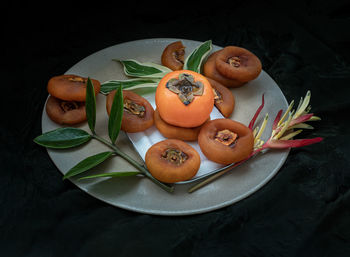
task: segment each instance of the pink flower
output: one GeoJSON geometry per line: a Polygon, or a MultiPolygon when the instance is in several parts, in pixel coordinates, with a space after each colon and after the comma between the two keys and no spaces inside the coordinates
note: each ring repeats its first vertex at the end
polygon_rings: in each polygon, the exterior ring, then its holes
{"type": "Polygon", "coordinates": [[[311,94],[309,90],[304,99],[301,97],[297,110],[292,110],[295,101],[291,102],[284,114],[283,115],[283,110],[279,110],[273,123],[271,135],[266,142],[261,139],[261,137],[265,129],[269,116],[267,113],[260,127],[254,127],[255,122],[263,108],[265,103],[264,99],[264,95],[262,95],[262,103],[257,110],[248,126],[253,131],[254,137],[254,149],[250,155],[245,159],[232,165],[202,181],[189,189],[189,192],[193,192],[198,189],[213,181],[224,174],[248,160],[253,156],[266,149],[283,149],[301,147],[317,143],[322,141],[323,137],[317,137],[309,139],[291,139],[303,131],[301,129],[313,129],[313,127],[304,122],[320,120],[320,118],[309,112],[311,108],[309,105],[311,94]]]}
{"type": "MultiPolygon", "coordinates": [[[[292,140],[290,139],[302,132],[302,129],[294,130],[298,128],[310,129],[314,128],[304,122],[311,121],[320,120],[320,118],[313,115],[313,113],[308,113],[311,108],[309,104],[312,92],[308,91],[304,99],[302,97],[296,110],[292,110],[295,101],[291,102],[286,111],[282,116],[283,111],[279,110],[273,123],[272,133],[268,140],[265,142],[260,138],[265,128],[268,117],[267,113],[260,128],[258,127],[254,129],[255,143],[254,149],[252,156],[264,149],[270,148],[277,149],[282,149],[300,147],[309,145],[323,141],[323,137],[319,137],[308,139],[296,139],[292,140]]],[[[257,110],[248,127],[253,130],[254,125],[256,120],[264,106],[264,94],[262,97],[262,103],[257,110]]]]}

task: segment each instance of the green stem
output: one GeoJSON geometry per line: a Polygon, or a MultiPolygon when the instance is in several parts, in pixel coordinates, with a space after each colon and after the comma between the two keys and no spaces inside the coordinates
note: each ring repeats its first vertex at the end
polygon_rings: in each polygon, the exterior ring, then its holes
{"type": "Polygon", "coordinates": [[[229,171],[243,163],[249,159],[254,156],[258,153],[267,148],[264,144],[262,147],[254,151],[245,159],[236,163],[232,166],[229,167],[219,172],[214,174],[206,179],[196,184],[189,189],[188,192],[191,193],[203,187],[208,184],[217,179],[228,172],[229,171]]]}
{"type": "Polygon", "coordinates": [[[131,157],[120,150],[117,146],[113,144],[101,137],[93,133],[92,137],[97,140],[111,148],[114,152],[114,153],[118,155],[127,161],[140,171],[140,172],[152,181],[163,189],[168,192],[173,192],[174,190],[174,186],[172,185],[168,185],[161,182],[154,178],[151,174],[145,167],[141,165],[131,157]]]}
{"type": "Polygon", "coordinates": [[[201,188],[215,180],[225,174],[233,168],[237,166],[243,162],[238,162],[238,163],[223,170],[219,172],[196,184],[188,190],[188,193],[191,193],[201,188]]]}

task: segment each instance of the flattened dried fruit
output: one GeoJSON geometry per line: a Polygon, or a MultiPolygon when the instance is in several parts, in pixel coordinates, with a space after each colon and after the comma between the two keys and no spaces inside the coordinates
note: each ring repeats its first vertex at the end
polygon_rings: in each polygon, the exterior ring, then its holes
{"type": "Polygon", "coordinates": [[[161,64],[173,70],[180,70],[183,68],[184,62],[185,48],[182,43],[181,41],[177,41],[168,45],[164,50],[161,57],[161,64]]]}
{"type": "Polygon", "coordinates": [[[227,87],[234,88],[242,86],[246,83],[242,82],[235,79],[231,79],[224,76],[217,70],[216,64],[216,60],[217,56],[222,50],[217,50],[219,51],[214,52],[209,56],[207,60],[203,66],[203,74],[208,78],[210,78],[218,82],[227,87]]]}
{"type": "Polygon", "coordinates": [[[227,46],[221,51],[217,54],[215,61],[218,72],[225,77],[243,82],[247,82],[257,78],[260,73],[262,69],[262,65],[258,57],[254,54],[248,50],[244,48],[235,46],[227,46]]]}
{"type": "Polygon", "coordinates": [[[199,169],[201,160],[199,155],[197,151],[192,147],[183,141],[175,139],[167,139],[157,143],[150,147],[146,153],[145,158],[145,162],[148,169],[153,176],[160,181],[167,183],[173,183],[190,179],[196,174],[199,169]]]}
{"type": "MultiPolygon", "coordinates": [[[[151,127],[154,123],[153,116],[154,110],[151,104],[143,97],[131,91],[123,90],[123,95],[124,109],[121,127],[121,131],[122,130],[126,132],[133,133],[143,131],[151,127]]],[[[116,92],[115,89],[108,94],[106,104],[106,108],[109,115],[110,113],[114,97],[116,92]]]]}
{"type": "Polygon", "coordinates": [[[199,138],[198,137],[200,130],[203,125],[197,127],[189,128],[181,127],[172,125],[167,123],[161,118],[157,109],[156,109],[154,113],[154,123],[157,128],[162,135],[167,138],[172,139],[177,139],[187,141],[195,141],[199,138]]]}
{"type": "Polygon", "coordinates": [[[189,70],[172,71],[164,76],[159,83],[156,91],[155,100],[157,108],[162,119],[169,124],[181,127],[196,127],[202,125],[209,117],[214,105],[214,94],[211,86],[208,80],[200,74],[189,70]]]}
{"type": "Polygon", "coordinates": [[[69,101],[61,100],[50,95],[46,104],[46,111],[50,119],[59,124],[71,125],[80,123],[86,120],[85,102],[81,102],[69,101]]]}
{"type": "Polygon", "coordinates": [[[209,81],[214,91],[214,103],[217,108],[222,114],[224,117],[228,118],[232,113],[234,109],[235,105],[235,99],[230,89],[229,89],[213,79],[207,78],[209,81]]]}
{"type": "MultiPolygon", "coordinates": [[[[47,88],[48,92],[53,96],[60,99],[68,101],[76,101],[85,102],[86,98],[86,88],[87,78],[82,77],[77,75],[62,75],[56,76],[51,78],[48,83],[47,88]]],[[[94,86],[95,94],[97,95],[101,88],[100,82],[92,78],[91,80],[94,86]]]]}
{"type": "Polygon", "coordinates": [[[241,161],[249,156],[253,149],[254,143],[254,139],[252,131],[248,127],[241,123],[228,119],[218,119],[210,121],[203,126],[198,137],[198,143],[204,155],[210,160],[225,165],[241,161]]]}

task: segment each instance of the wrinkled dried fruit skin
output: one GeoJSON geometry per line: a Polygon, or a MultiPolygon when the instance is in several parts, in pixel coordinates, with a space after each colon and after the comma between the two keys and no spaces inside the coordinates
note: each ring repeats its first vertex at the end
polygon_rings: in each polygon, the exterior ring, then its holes
{"type": "Polygon", "coordinates": [[[86,120],[85,102],[69,102],[56,98],[50,95],[46,103],[46,110],[47,114],[51,120],[59,124],[64,125],[69,125],[78,124],[86,120]]]}
{"type": "Polygon", "coordinates": [[[167,139],[157,143],[150,147],[146,153],[145,158],[145,162],[148,169],[153,176],[160,181],[166,183],[175,183],[180,181],[184,181],[192,178],[196,174],[199,169],[201,160],[199,155],[197,151],[192,147],[183,141],[175,139],[167,139]],[[167,151],[168,153],[170,148],[170,152],[179,151],[180,154],[172,162],[170,156],[167,156],[167,151]],[[178,160],[179,157],[182,160],[178,160]]]}
{"type": "Polygon", "coordinates": [[[234,110],[235,104],[235,99],[230,89],[229,89],[213,79],[207,78],[211,85],[214,90],[216,90],[216,97],[214,97],[214,103],[217,108],[225,118],[227,118],[231,115],[234,110]]]}
{"type": "Polygon", "coordinates": [[[210,121],[203,126],[199,134],[198,139],[198,143],[204,155],[210,160],[214,162],[226,165],[233,163],[238,162],[246,158],[250,155],[253,150],[254,143],[254,139],[252,131],[248,127],[241,123],[228,119],[218,119],[210,121]],[[226,145],[216,139],[219,131],[223,131],[227,129],[237,135],[237,139],[235,141],[233,145],[226,145]]]}
{"type": "Polygon", "coordinates": [[[227,78],[234,79],[243,82],[247,82],[257,78],[260,73],[262,69],[262,65],[258,57],[248,50],[244,48],[233,46],[227,46],[218,53],[215,60],[216,68],[220,74],[227,78]]]}
{"type": "Polygon", "coordinates": [[[178,71],[174,71],[169,73],[162,78],[158,85],[155,96],[155,100],[157,108],[162,119],[169,124],[181,127],[196,127],[202,125],[209,117],[214,105],[214,94],[211,86],[208,80],[200,74],[189,70],[182,70],[178,71]],[[193,76],[195,81],[194,82],[200,81],[204,86],[202,95],[194,95],[193,101],[187,105],[182,102],[177,94],[173,92],[166,87],[168,81],[172,79],[178,79],[179,75],[185,73],[187,73],[193,76]]]}
{"type": "MultiPolygon", "coordinates": [[[[47,88],[48,92],[53,96],[62,100],[70,101],[74,101],[85,102],[86,100],[86,86],[87,78],[82,77],[77,75],[60,75],[51,78],[48,83],[47,88]]],[[[99,80],[91,79],[94,86],[95,94],[96,96],[100,90],[101,86],[99,80]]]]}
{"type": "Polygon", "coordinates": [[[154,113],[154,123],[160,133],[165,137],[171,139],[177,139],[187,141],[196,141],[198,137],[200,130],[203,125],[197,127],[191,128],[186,128],[172,125],[167,123],[161,118],[157,109],[156,109],[154,113]]]}
{"type": "Polygon", "coordinates": [[[218,53],[223,50],[219,50],[214,52],[213,52],[208,58],[206,62],[204,63],[203,68],[203,74],[208,78],[210,78],[216,81],[217,81],[226,87],[234,88],[239,87],[244,85],[246,83],[237,80],[228,78],[224,76],[220,73],[219,72],[216,67],[216,60],[218,53]]]}
{"type": "MultiPolygon", "coordinates": [[[[129,133],[133,133],[143,131],[151,127],[154,123],[153,116],[154,110],[152,106],[146,99],[139,95],[131,91],[123,90],[124,108],[123,116],[122,120],[121,129],[122,130],[129,133]],[[136,106],[137,110],[134,112],[127,108],[127,102],[133,102],[136,106]]],[[[113,90],[107,95],[106,104],[107,113],[110,114],[111,109],[116,90],[113,90]]]]}
{"type": "Polygon", "coordinates": [[[183,67],[184,62],[185,48],[182,43],[181,41],[177,41],[168,45],[164,50],[161,57],[161,64],[173,70],[181,70],[183,67]]]}

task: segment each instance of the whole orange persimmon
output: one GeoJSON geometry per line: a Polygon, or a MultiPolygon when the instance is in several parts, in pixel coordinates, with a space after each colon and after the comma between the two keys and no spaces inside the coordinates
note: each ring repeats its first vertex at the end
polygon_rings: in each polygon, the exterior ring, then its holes
{"type": "Polygon", "coordinates": [[[206,121],[207,121],[214,106],[214,95],[213,90],[208,80],[201,74],[188,70],[178,70],[169,73],[162,78],[158,85],[155,96],[156,106],[162,119],[169,124],[181,127],[197,127],[201,125],[206,121]]]}

